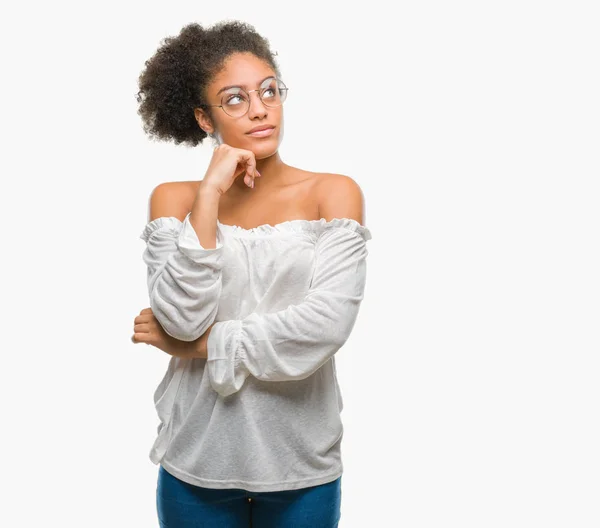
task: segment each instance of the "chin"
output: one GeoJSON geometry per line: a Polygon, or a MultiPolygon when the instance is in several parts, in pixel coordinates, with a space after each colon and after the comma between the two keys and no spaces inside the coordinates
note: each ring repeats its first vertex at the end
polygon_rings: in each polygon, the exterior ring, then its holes
{"type": "Polygon", "coordinates": [[[250,149],[254,154],[257,160],[267,158],[273,155],[277,152],[278,148],[278,143],[266,145],[258,146],[254,146],[250,149]]]}
{"type": "Polygon", "coordinates": [[[251,138],[249,143],[247,149],[252,151],[257,158],[264,158],[272,155],[277,152],[278,149],[281,142],[279,137],[276,133],[275,137],[272,137],[258,141],[254,140],[254,138],[251,138]]]}

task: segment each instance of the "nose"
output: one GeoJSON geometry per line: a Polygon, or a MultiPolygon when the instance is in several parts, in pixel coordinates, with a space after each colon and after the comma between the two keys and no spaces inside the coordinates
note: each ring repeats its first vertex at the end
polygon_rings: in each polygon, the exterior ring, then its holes
{"type": "Polygon", "coordinates": [[[250,101],[249,99],[249,106],[248,113],[250,120],[257,116],[263,117],[267,115],[267,110],[261,99],[257,90],[253,90],[249,92],[250,101]]]}

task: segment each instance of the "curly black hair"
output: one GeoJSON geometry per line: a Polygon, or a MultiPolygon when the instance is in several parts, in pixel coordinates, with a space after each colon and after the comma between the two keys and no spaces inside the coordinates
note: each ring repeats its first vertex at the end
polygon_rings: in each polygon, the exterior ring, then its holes
{"type": "Polygon", "coordinates": [[[222,21],[204,29],[200,24],[192,23],[183,27],[177,36],[164,38],[156,52],[145,64],[145,68],[141,73],[138,80],[139,91],[135,94],[139,104],[138,113],[142,119],[144,132],[154,139],[195,146],[202,142],[208,135],[198,124],[194,115],[194,108],[199,107],[211,112],[205,101],[205,89],[213,77],[222,69],[227,58],[232,54],[238,52],[249,52],[268,63],[280,78],[280,69],[267,39],[258,34],[252,25],[239,21],[222,21]]]}

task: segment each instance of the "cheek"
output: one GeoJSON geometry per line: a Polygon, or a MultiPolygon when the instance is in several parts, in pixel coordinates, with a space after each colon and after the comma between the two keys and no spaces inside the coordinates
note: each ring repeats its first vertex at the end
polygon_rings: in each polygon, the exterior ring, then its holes
{"type": "Polygon", "coordinates": [[[240,145],[240,141],[244,141],[246,138],[245,134],[245,130],[238,126],[231,124],[228,126],[224,126],[220,128],[218,132],[215,132],[215,135],[219,143],[219,144],[226,143],[234,147],[240,145]]]}

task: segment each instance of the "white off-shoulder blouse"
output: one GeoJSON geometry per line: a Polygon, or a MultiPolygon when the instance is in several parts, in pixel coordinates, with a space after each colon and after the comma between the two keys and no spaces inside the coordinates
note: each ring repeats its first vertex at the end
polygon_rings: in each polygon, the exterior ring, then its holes
{"type": "Polygon", "coordinates": [[[297,489],[327,483],[342,475],[341,443],[343,427],[340,415],[343,403],[337,379],[334,356],[346,342],[354,325],[364,293],[366,277],[367,240],[371,239],[370,230],[353,219],[290,220],[274,225],[266,224],[250,229],[218,222],[216,248],[203,249],[187,214],[183,222],[174,217],[160,217],[148,223],[140,236],[147,244],[142,256],[146,266],[150,305],[157,320],[169,335],[185,341],[197,340],[216,320],[208,339],[208,358],[182,359],[171,355],[166,373],[155,391],[154,401],[159,420],[157,437],[150,451],[150,459],[186,483],[211,488],[239,488],[259,492],[297,489]]]}

